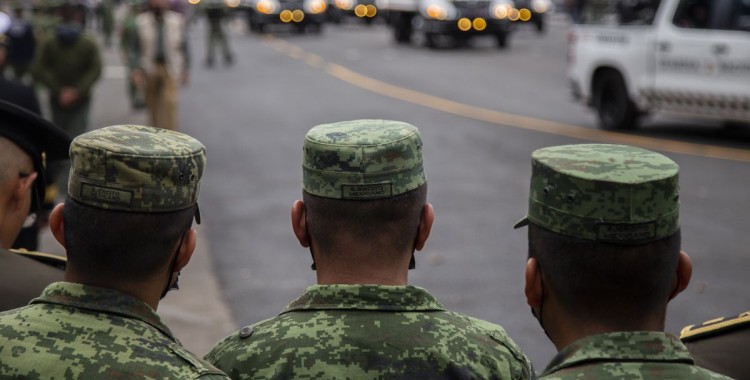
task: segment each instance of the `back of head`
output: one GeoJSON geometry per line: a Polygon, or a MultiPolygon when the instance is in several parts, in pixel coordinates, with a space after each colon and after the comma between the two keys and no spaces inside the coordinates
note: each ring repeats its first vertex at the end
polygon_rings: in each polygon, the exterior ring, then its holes
{"type": "Polygon", "coordinates": [[[68,200],[63,212],[69,270],[101,278],[139,280],[146,279],[164,269],[183,235],[190,227],[194,216],[200,223],[197,205],[200,183],[205,163],[205,148],[195,139],[177,132],[142,126],[113,126],[86,133],[76,138],[71,146],[71,168],[68,190],[68,200]]]}
{"type": "Polygon", "coordinates": [[[670,296],[673,276],[676,271],[680,249],[678,185],[678,166],[665,156],[639,148],[616,145],[590,144],[552,147],[535,151],[532,156],[532,175],[527,216],[516,227],[529,224],[529,256],[536,259],[543,275],[544,287],[552,291],[567,315],[582,321],[593,321],[625,328],[628,323],[636,327],[642,320],[664,311],[670,296]]]}
{"type": "Polygon", "coordinates": [[[381,256],[401,255],[409,249],[414,242],[422,208],[426,200],[426,183],[422,162],[422,143],[420,133],[416,127],[403,122],[380,120],[355,120],[316,126],[309,131],[305,139],[303,150],[303,187],[309,233],[324,252],[339,252],[351,255],[356,254],[346,247],[369,247],[368,251],[378,251],[381,256]]]}

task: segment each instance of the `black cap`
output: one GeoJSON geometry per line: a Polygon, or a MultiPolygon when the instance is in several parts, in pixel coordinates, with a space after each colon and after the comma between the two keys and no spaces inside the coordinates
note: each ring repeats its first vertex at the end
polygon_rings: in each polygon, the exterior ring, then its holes
{"type": "Polygon", "coordinates": [[[35,170],[39,174],[39,178],[36,182],[37,200],[43,200],[45,183],[44,178],[45,167],[44,160],[49,161],[68,159],[69,149],[72,140],[66,132],[38,115],[32,112],[5,101],[0,100],[0,135],[12,141],[29,155],[34,163],[35,170]]]}

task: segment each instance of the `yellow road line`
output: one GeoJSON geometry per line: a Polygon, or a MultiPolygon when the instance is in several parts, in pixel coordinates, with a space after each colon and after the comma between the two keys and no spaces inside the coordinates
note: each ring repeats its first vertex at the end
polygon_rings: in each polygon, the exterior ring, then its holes
{"type": "Polygon", "coordinates": [[[750,162],[750,150],[686,142],[641,136],[589,128],[519,115],[473,106],[387,83],[358,73],[338,64],[328,63],[321,57],[311,53],[303,54],[304,50],[286,41],[274,38],[263,41],[276,50],[298,60],[302,60],[312,67],[323,68],[329,75],[358,87],[381,95],[464,117],[499,125],[597,142],[623,144],[674,153],[743,162],[750,162]]]}

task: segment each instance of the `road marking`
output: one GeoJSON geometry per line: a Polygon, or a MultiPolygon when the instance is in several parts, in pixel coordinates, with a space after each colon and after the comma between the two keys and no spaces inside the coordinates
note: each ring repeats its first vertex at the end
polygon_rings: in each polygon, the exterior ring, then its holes
{"type": "Polygon", "coordinates": [[[462,103],[387,83],[356,72],[338,64],[325,61],[322,57],[309,53],[287,41],[273,37],[263,39],[264,44],[291,57],[302,61],[313,67],[321,68],[331,76],[361,88],[384,96],[460,116],[498,125],[597,142],[631,145],[666,152],[742,162],[750,162],[750,150],[741,149],[655,138],[589,128],[503,112],[462,103]],[[310,55],[320,58],[314,65],[307,61],[310,55]]]}

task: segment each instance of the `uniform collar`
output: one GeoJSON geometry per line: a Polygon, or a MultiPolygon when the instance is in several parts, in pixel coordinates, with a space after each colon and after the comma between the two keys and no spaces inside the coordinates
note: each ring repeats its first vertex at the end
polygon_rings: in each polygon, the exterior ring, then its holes
{"type": "Polygon", "coordinates": [[[564,368],[573,366],[588,362],[608,362],[619,361],[642,362],[676,362],[690,364],[694,364],[694,361],[683,344],[675,336],[662,332],[644,331],[636,332],[613,332],[589,336],[578,340],[569,345],[559,352],[546,368],[542,376],[545,376],[564,368]]]}
{"type": "Polygon", "coordinates": [[[54,304],[121,316],[140,320],[156,328],[173,341],[178,342],[168,327],[161,322],[160,318],[150,306],[136,297],[112,289],[67,282],[56,282],[46,287],[40,297],[33,300],[30,304],[54,304]]]}
{"type": "Polygon", "coordinates": [[[423,288],[412,286],[357,285],[314,285],[307,288],[303,294],[289,305],[282,313],[301,310],[365,310],[422,312],[429,311],[442,311],[446,310],[438,301],[423,288]]]}

